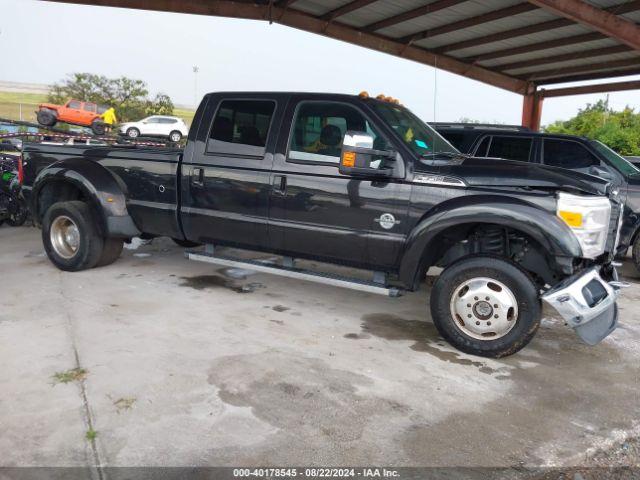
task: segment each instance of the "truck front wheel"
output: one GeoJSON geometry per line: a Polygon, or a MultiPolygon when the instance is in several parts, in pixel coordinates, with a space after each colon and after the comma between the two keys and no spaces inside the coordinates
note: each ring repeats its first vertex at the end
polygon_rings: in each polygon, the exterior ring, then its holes
{"type": "Polygon", "coordinates": [[[529,343],[539,328],[541,317],[541,306],[537,288],[528,274],[511,262],[497,257],[485,256],[475,256],[464,258],[447,267],[435,282],[431,295],[431,312],[434,323],[440,333],[447,341],[460,350],[475,355],[497,358],[513,354],[521,349],[529,343]]]}
{"type": "Polygon", "coordinates": [[[78,271],[92,268],[97,265],[103,253],[104,240],[99,234],[95,220],[88,205],[81,201],[67,201],[53,204],[46,212],[42,221],[42,238],[46,253],[53,264],[61,270],[70,271],[78,271]]]}

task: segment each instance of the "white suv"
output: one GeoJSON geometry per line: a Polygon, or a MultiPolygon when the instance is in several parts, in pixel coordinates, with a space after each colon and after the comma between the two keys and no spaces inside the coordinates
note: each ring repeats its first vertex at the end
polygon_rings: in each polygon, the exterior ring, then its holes
{"type": "Polygon", "coordinates": [[[153,115],[136,122],[128,122],[119,126],[119,133],[125,135],[130,138],[134,139],[140,136],[154,136],[167,137],[173,142],[179,142],[183,137],[188,135],[188,128],[184,121],[177,117],[153,115]]]}

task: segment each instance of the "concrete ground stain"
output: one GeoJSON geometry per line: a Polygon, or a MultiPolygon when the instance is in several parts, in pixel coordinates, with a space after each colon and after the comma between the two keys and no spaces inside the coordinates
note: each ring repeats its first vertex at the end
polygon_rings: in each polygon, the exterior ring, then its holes
{"type": "Polygon", "coordinates": [[[443,361],[466,366],[475,366],[481,373],[492,374],[498,371],[487,366],[484,362],[462,357],[458,352],[442,350],[432,344],[440,339],[436,328],[433,324],[417,320],[410,320],[391,314],[367,314],[362,317],[362,331],[389,340],[407,340],[415,342],[409,347],[414,351],[428,353],[443,361]]]}

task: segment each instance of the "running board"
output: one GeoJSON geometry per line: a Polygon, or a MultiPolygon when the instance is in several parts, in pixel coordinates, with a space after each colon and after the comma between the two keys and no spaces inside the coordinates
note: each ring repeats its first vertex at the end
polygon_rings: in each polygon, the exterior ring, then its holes
{"type": "Polygon", "coordinates": [[[205,262],[235,268],[242,268],[259,272],[272,274],[295,279],[310,281],[323,284],[393,297],[401,296],[401,289],[393,287],[386,287],[379,283],[366,281],[354,278],[319,272],[314,272],[294,267],[292,259],[285,257],[285,263],[291,266],[269,263],[265,261],[240,259],[218,255],[204,251],[186,251],[185,256],[190,260],[205,262]]]}

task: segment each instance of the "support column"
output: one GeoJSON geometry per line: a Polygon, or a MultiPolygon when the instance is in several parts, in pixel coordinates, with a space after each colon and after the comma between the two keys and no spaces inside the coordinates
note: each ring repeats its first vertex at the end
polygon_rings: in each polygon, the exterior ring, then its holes
{"type": "Polygon", "coordinates": [[[538,91],[535,85],[531,84],[528,88],[526,93],[523,97],[522,122],[522,126],[530,129],[533,131],[538,131],[540,127],[543,100],[544,98],[542,92],[538,91]]]}

